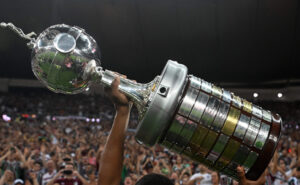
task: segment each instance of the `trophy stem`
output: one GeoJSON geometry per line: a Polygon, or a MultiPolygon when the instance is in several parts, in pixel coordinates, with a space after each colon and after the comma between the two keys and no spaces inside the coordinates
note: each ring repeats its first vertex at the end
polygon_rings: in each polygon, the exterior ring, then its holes
{"type": "MultiPolygon", "coordinates": [[[[154,80],[149,83],[146,84],[138,83],[132,80],[127,79],[121,76],[120,75],[120,79],[119,90],[127,96],[133,103],[137,108],[138,109],[139,117],[140,121],[143,117],[146,111],[148,106],[151,101],[151,92],[152,92],[156,89],[156,85],[159,81],[159,76],[157,76],[154,80]]],[[[105,86],[111,86],[112,83],[117,75],[113,72],[108,70],[103,70],[100,68],[98,68],[97,71],[101,78],[98,82],[104,85],[105,86]]]]}

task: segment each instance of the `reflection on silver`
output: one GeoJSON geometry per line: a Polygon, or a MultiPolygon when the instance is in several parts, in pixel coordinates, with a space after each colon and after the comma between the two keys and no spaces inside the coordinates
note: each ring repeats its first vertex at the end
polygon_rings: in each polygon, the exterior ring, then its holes
{"type": "Polygon", "coordinates": [[[197,122],[199,122],[201,118],[206,106],[209,99],[209,95],[207,95],[207,94],[200,91],[199,90],[199,94],[194,106],[189,117],[191,119],[197,122]]]}
{"type": "Polygon", "coordinates": [[[190,86],[195,88],[199,90],[201,86],[201,79],[194,76],[190,75],[190,86]]]}
{"type": "Polygon", "coordinates": [[[262,111],[263,115],[263,119],[266,121],[271,122],[272,120],[271,116],[271,112],[269,111],[267,111],[263,109],[262,111]]]}
{"type": "Polygon", "coordinates": [[[263,123],[262,123],[256,140],[254,146],[259,149],[262,149],[268,136],[270,128],[270,125],[263,123]]]}
{"type": "Polygon", "coordinates": [[[202,80],[201,89],[206,92],[209,93],[211,93],[212,85],[212,84],[206,81],[202,80]]]}
{"type": "Polygon", "coordinates": [[[245,133],[248,128],[248,126],[250,121],[250,117],[245,115],[246,114],[241,114],[240,118],[235,131],[234,136],[239,138],[242,139],[244,138],[245,133]]]}
{"type": "Polygon", "coordinates": [[[220,155],[223,151],[229,139],[229,137],[223,134],[220,134],[220,135],[217,141],[212,150],[207,157],[208,160],[214,163],[219,157],[220,155]]]}
{"type": "Polygon", "coordinates": [[[255,105],[253,105],[252,114],[258,117],[258,118],[262,118],[262,109],[259,107],[255,105]]]}
{"type": "MultiPolygon", "coordinates": [[[[176,141],[176,140],[184,126],[185,122],[186,124],[187,119],[182,116],[178,115],[176,115],[170,127],[167,132],[164,140],[162,144],[168,147],[171,147],[170,144],[173,145],[174,141],[176,141]]],[[[173,149],[178,152],[175,147],[173,149]]],[[[181,151],[181,149],[178,150],[181,151]]]]}
{"type": "Polygon", "coordinates": [[[242,107],[242,101],[240,97],[236,96],[233,94],[232,95],[233,99],[232,97],[232,103],[235,107],[240,108],[242,107]]]}
{"type": "Polygon", "coordinates": [[[179,109],[179,112],[180,114],[185,116],[188,117],[197,97],[198,92],[199,91],[195,89],[196,88],[189,87],[185,96],[181,105],[179,109]]]}
{"type": "Polygon", "coordinates": [[[238,165],[243,164],[247,157],[250,151],[251,150],[247,147],[243,145],[242,144],[238,150],[230,163],[227,167],[235,171],[238,165]]]}
{"type": "Polygon", "coordinates": [[[53,42],[55,47],[56,47],[57,50],[63,53],[68,53],[74,50],[76,46],[76,42],[75,38],[71,35],[67,33],[61,33],[59,34],[55,37],[55,38],[53,42]]]}
{"type": "Polygon", "coordinates": [[[223,95],[222,89],[214,85],[212,87],[212,95],[217,97],[221,99],[222,97],[222,93],[223,95]]]}
{"type": "Polygon", "coordinates": [[[219,108],[218,112],[213,123],[212,122],[211,129],[212,129],[218,132],[220,132],[221,128],[222,128],[225,121],[227,117],[229,110],[230,105],[226,103],[221,103],[220,107],[219,108]]]}
{"type": "Polygon", "coordinates": [[[246,133],[244,140],[243,140],[247,145],[252,146],[255,139],[259,130],[260,126],[260,120],[256,119],[258,118],[252,117],[250,123],[250,124],[246,133]]]}
{"type": "Polygon", "coordinates": [[[182,153],[182,152],[188,144],[193,134],[196,130],[197,128],[197,124],[194,122],[190,120],[187,120],[183,128],[178,136],[174,142],[173,146],[172,147],[174,150],[180,152],[178,153],[182,153]]]}
{"type": "Polygon", "coordinates": [[[244,168],[246,173],[248,172],[255,162],[258,156],[258,154],[256,152],[252,151],[251,151],[248,156],[243,165],[244,168]]]}
{"type": "Polygon", "coordinates": [[[231,102],[232,97],[231,99],[231,93],[229,91],[223,90],[223,100],[228,103],[232,103],[231,102]]]}
{"type": "Polygon", "coordinates": [[[210,96],[210,98],[204,112],[200,123],[207,127],[210,127],[211,123],[212,123],[217,112],[218,108],[220,104],[221,103],[219,99],[215,98],[214,96],[210,96]]]}

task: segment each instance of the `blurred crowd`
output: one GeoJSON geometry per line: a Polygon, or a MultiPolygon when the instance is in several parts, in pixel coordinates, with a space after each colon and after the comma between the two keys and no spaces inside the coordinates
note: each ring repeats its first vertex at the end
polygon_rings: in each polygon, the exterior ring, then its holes
{"type": "MultiPolygon", "coordinates": [[[[9,94],[0,94],[0,137],[0,185],[90,185],[96,185],[98,176],[99,162],[114,117],[114,107],[107,98],[96,96],[88,96],[84,95],[68,96],[43,93],[13,93],[9,94]]],[[[130,122],[130,128],[126,140],[121,184],[128,185],[134,185],[136,181],[144,175],[151,173],[158,173],[167,176],[177,185],[201,185],[236,184],[239,183],[221,174],[210,170],[204,166],[196,163],[159,146],[149,148],[137,143],[134,138],[134,129],[137,125],[137,114],[134,109],[130,122]]],[[[263,102],[258,104],[280,114],[284,121],[284,133],[273,158],[265,174],[266,184],[283,185],[300,184],[300,144],[299,123],[300,103],[285,103],[263,102]]]]}

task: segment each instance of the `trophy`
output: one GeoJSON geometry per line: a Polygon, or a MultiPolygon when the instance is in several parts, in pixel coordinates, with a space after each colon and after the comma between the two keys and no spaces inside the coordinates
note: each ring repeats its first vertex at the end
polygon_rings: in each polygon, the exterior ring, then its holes
{"type": "MultiPolygon", "coordinates": [[[[237,96],[230,92],[195,76],[189,75],[187,67],[174,61],[169,60],[160,75],[156,77],[150,83],[142,84],[124,78],[120,79],[119,90],[125,94],[137,107],[139,115],[139,124],[135,135],[137,142],[150,146],[157,144],[205,165],[211,169],[227,175],[238,180],[236,169],[237,165],[244,166],[247,179],[256,180],[263,173],[273,155],[280,138],[282,120],[278,114],[274,114],[237,96]]],[[[24,38],[30,41],[28,45],[32,50],[32,69],[36,77],[52,91],[57,93],[74,94],[86,91],[93,82],[105,86],[110,86],[116,75],[111,71],[103,69],[100,64],[99,50],[96,41],[81,28],[62,24],[52,26],[43,31],[36,39],[34,33],[24,34],[22,30],[12,24],[1,23],[1,27],[8,27],[24,38]]]]}

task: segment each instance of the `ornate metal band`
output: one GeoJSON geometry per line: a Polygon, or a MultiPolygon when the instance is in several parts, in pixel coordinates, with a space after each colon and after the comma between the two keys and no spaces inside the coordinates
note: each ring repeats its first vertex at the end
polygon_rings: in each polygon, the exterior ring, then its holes
{"type": "Polygon", "coordinates": [[[278,137],[275,132],[273,127],[270,122],[276,120],[273,115],[273,118],[271,113],[229,92],[203,80],[189,75],[189,85],[183,98],[178,108],[178,112],[175,116],[161,144],[178,153],[183,154],[194,160],[202,163],[212,169],[220,171],[238,180],[236,172],[237,165],[241,165],[245,168],[247,175],[253,179],[260,173],[253,170],[260,170],[257,166],[264,159],[265,151],[269,150],[273,150],[278,141],[278,137]]]}

